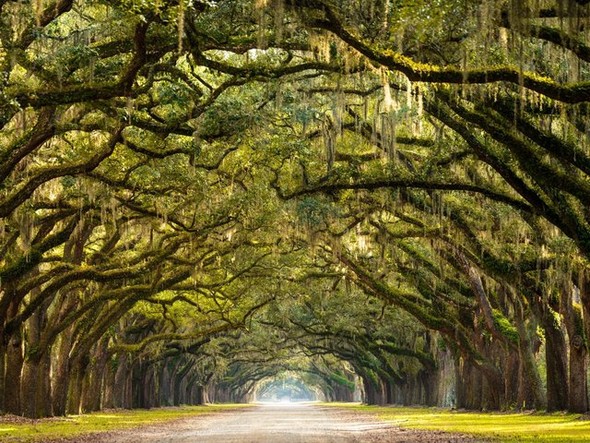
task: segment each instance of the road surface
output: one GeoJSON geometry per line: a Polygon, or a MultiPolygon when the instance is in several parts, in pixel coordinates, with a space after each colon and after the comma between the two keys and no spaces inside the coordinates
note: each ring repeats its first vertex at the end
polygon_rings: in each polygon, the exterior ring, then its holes
{"type": "Polygon", "coordinates": [[[103,443],[264,443],[326,443],[379,442],[438,442],[474,442],[481,441],[462,436],[437,432],[405,430],[377,420],[369,415],[348,410],[311,404],[287,403],[259,405],[242,409],[192,418],[161,425],[108,434],[101,438],[94,437],[91,441],[103,443]]]}

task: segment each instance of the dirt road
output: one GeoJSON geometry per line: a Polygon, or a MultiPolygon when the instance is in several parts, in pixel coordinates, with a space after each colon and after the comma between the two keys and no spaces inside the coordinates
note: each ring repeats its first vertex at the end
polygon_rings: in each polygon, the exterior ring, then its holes
{"type": "Polygon", "coordinates": [[[437,432],[404,430],[377,420],[368,415],[340,409],[310,404],[279,404],[262,405],[238,410],[189,419],[152,427],[112,433],[102,438],[93,437],[92,442],[108,443],[222,443],[297,443],[402,442],[412,443],[417,442],[470,442],[483,441],[461,436],[437,432]]]}

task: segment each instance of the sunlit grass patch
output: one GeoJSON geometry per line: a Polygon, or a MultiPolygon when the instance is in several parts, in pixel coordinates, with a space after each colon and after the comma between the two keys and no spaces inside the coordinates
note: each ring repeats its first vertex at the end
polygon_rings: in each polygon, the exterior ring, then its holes
{"type": "Polygon", "coordinates": [[[149,425],[206,414],[246,407],[244,404],[222,404],[223,405],[187,406],[162,408],[147,410],[120,410],[79,415],[72,415],[67,417],[36,420],[22,420],[16,423],[11,423],[7,426],[2,426],[2,416],[0,416],[0,442],[41,442],[53,439],[64,438],[69,438],[92,433],[120,430],[149,425]]]}
{"type": "Polygon", "coordinates": [[[454,433],[461,433],[490,438],[505,442],[513,441],[524,442],[577,442],[590,441],[590,421],[582,419],[580,414],[523,412],[524,413],[486,413],[455,411],[437,408],[403,407],[380,407],[355,404],[336,404],[336,405],[373,414],[381,420],[404,428],[430,430],[439,430],[454,433]]]}

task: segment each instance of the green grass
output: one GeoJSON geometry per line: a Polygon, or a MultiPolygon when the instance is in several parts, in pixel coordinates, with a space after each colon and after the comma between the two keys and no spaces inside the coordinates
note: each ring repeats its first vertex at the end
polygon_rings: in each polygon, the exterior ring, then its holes
{"type": "Polygon", "coordinates": [[[120,410],[46,419],[26,421],[20,420],[14,423],[0,417],[0,442],[42,442],[52,439],[69,438],[92,433],[120,430],[149,425],[216,412],[246,407],[248,405],[220,404],[222,405],[188,406],[162,408],[147,410],[120,410]]]}
{"type": "Polygon", "coordinates": [[[354,404],[333,404],[340,406],[370,413],[387,422],[404,428],[430,430],[438,430],[455,433],[463,433],[481,437],[492,438],[497,441],[504,442],[590,442],[590,420],[580,419],[580,414],[551,413],[493,413],[461,412],[438,408],[386,407],[379,407],[354,404]]]}

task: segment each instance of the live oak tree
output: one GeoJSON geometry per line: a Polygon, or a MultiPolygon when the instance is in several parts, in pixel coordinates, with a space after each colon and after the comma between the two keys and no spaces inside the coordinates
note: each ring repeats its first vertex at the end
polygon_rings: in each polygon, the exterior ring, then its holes
{"type": "MultiPolygon", "coordinates": [[[[290,197],[320,192],[337,193],[347,190],[404,189],[428,189],[434,191],[459,191],[477,193],[512,206],[536,230],[539,215],[575,242],[581,256],[586,256],[584,244],[587,223],[583,214],[586,202],[582,191],[585,172],[576,154],[580,152],[583,164],[584,144],[584,128],[584,57],[568,38],[573,33],[577,36],[586,10],[577,4],[559,5],[528,5],[524,3],[509,5],[464,5],[467,16],[458,36],[452,36],[434,58],[425,58],[429,51],[412,52],[414,41],[380,42],[378,37],[365,35],[367,28],[343,7],[329,2],[295,2],[303,21],[312,27],[330,32],[330,37],[345,42],[386,72],[383,80],[382,106],[378,104],[372,108],[390,116],[389,122],[378,141],[392,140],[391,131],[401,135],[412,123],[420,130],[420,122],[404,119],[400,104],[405,94],[408,106],[414,105],[418,113],[428,113],[438,136],[447,134],[447,143],[458,144],[459,152],[445,151],[446,158],[424,161],[424,150],[420,150],[420,166],[426,166],[425,172],[412,161],[418,147],[413,147],[408,156],[401,143],[390,145],[391,153],[398,158],[398,164],[389,170],[359,176],[343,167],[327,174],[315,183],[286,193],[290,197]],[[556,45],[549,50],[561,57],[573,57],[578,68],[556,61],[543,52],[543,63],[538,58],[539,41],[556,45]],[[498,25],[497,33],[485,33],[485,42],[474,26],[483,22],[498,25]],[[493,188],[483,185],[482,172],[489,176],[491,168],[497,176],[493,188]],[[477,57],[472,48],[484,46],[484,57],[494,54],[492,62],[477,57]],[[463,180],[449,179],[448,169],[461,172],[463,180]],[[484,68],[470,69],[470,63],[484,64],[484,68]],[[558,40],[555,35],[567,36],[558,40]]],[[[523,291],[529,305],[541,300],[536,309],[543,322],[548,345],[550,367],[548,383],[549,408],[565,408],[568,400],[564,389],[563,339],[554,323],[555,305],[547,295],[531,289],[535,285],[527,284],[523,291]]],[[[403,8],[391,9],[391,20],[400,20],[403,8]]],[[[496,279],[510,269],[487,269],[496,279]]],[[[370,90],[357,88],[356,94],[366,97],[370,90]]],[[[582,400],[578,409],[587,409],[586,400],[582,400]]],[[[456,15],[450,15],[442,20],[456,20],[456,15]]],[[[427,41],[418,42],[426,48],[431,44],[427,41]]],[[[547,249],[545,237],[540,246],[547,249]]],[[[522,272],[512,273],[520,280],[522,272]]],[[[361,268],[354,267],[364,279],[361,268]]],[[[439,209],[444,215],[446,203],[439,209]]],[[[430,38],[412,34],[416,38],[430,38]]]]}

